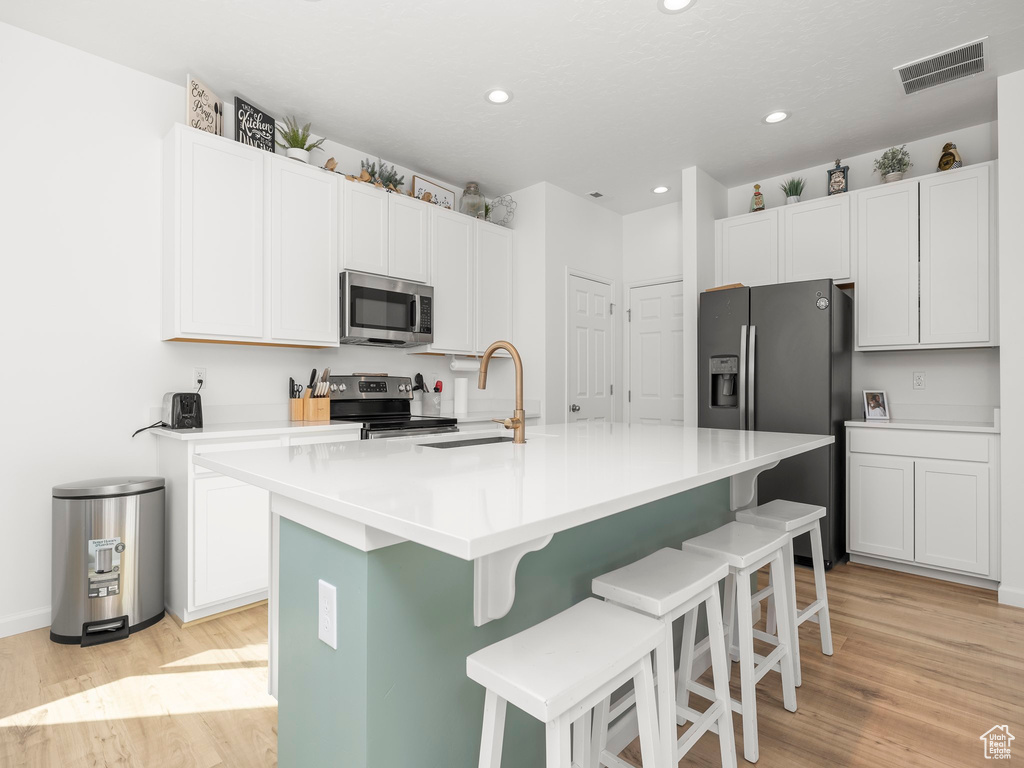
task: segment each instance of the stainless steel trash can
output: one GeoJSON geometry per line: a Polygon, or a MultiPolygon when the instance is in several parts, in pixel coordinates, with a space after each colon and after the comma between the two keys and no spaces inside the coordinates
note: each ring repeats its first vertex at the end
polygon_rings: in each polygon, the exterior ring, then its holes
{"type": "Polygon", "coordinates": [[[97,478],[53,487],[51,641],[88,646],[124,638],[159,621],[164,616],[164,560],[165,482],[161,477],[132,477],[97,478]]]}

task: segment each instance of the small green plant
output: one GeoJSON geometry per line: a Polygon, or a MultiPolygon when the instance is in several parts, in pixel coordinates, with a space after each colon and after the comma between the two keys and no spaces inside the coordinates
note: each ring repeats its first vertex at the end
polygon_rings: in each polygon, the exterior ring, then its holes
{"type": "Polygon", "coordinates": [[[300,128],[295,117],[286,117],[284,128],[278,123],[277,128],[282,140],[276,142],[278,146],[285,149],[294,148],[309,151],[319,148],[326,139],[322,138],[310,144],[310,122],[300,128]]]}
{"type": "Polygon", "coordinates": [[[892,147],[884,152],[881,157],[874,161],[874,171],[879,173],[883,177],[891,173],[903,173],[913,166],[910,160],[910,155],[906,148],[906,144],[901,147],[892,147]]]}
{"type": "Polygon", "coordinates": [[[805,179],[795,177],[789,179],[780,185],[780,189],[784,193],[786,197],[799,197],[803,192],[805,185],[805,179]]]}
{"type": "Polygon", "coordinates": [[[379,183],[386,188],[389,187],[398,190],[404,185],[404,176],[399,176],[394,165],[389,165],[379,158],[375,164],[368,158],[361,162],[361,170],[365,170],[369,176],[369,183],[379,183]]]}

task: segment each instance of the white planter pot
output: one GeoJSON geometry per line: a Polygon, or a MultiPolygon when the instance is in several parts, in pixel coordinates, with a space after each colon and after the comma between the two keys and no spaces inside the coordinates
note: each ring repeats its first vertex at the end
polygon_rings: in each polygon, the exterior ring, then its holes
{"type": "Polygon", "coordinates": [[[288,158],[294,159],[309,164],[310,152],[306,150],[297,148],[287,148],[285,153],[288,158]]]}
{"type": "Polygon", "coordinates": [[[786,199],[786,204],[789,205],[801,202],[801,198],[798,194],[797,196],[788,196],[786,199]]]}
{"type": "Polygon", "coordinates": [[[883,176],[883,183],[889,183],[899,181],[903,178],[905,172],[892,172],[883,176]]]}

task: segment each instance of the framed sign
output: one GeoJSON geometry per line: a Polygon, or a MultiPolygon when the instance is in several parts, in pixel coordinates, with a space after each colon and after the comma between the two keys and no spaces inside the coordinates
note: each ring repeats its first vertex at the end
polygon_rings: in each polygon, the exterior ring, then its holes
{"type": "Polygon", "coordinates": [[[848,191],[848,182],[849,166],[840,166],[841,160],[837,158],[835,167],[827,170],[828,177],[827,194],[829,196],[836,194],[844,193],[848,191]]]}
{"type": "Polygon", "coordinates": [[[275,119],[266,113],[237,96],[234,98],[235,139],[240,143],[273,153],[275,149],[275,119]]]}
{"type": "Polygon", "coordinates": [[[427,192],[431,193],[431,203],[450,210],[455,210],[455,195],[452,191],[442,187],[431,181],[417,176],[413,176],[412,185],[413,195],[418,198],[422,198],[423,194],[427,192]]]}
{"type": "Polygon", "coordinates": [[[186,123],[190,126],[219,136],[223,135],[224,117],[224,104],[200,79],[188,75],[186,86],[186,123]]]}

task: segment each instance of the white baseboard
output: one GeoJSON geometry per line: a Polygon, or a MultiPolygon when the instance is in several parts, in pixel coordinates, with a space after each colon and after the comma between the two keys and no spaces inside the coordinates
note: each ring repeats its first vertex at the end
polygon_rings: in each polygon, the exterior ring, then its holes
{"type": "Polygon", "coordinates": [[[998,588],[998,582],[986,578],[936,569],[916,564],[898,562],[882,558],[860,554],[850,553],[850,562],[872,566],[904,573],[926,577],[944,581],[982,588],[994,591],[998,588]]]}
{"type": "Polygon", "coordinates": [[[1024,590],[1016,589],[1000,585],[998,589],[998,603],[1021,608],[1024,608],[1024,590]]]}
{"type": "Polygon", "coordinates": [[[0,638],[14,635],[50,626],[51,612],[50,606],[0,617],[0,638]]]}

